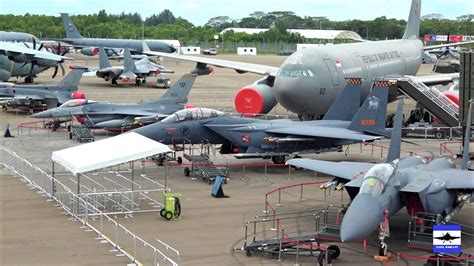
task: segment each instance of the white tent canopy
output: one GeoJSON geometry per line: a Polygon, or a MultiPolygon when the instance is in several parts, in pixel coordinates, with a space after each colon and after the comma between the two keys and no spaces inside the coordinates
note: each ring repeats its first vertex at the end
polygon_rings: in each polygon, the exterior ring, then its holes
{"type": "Polygon", "coordinates": [[[81,173],[92,171],[127,162],[132,161],[159,154],[171,152],[171,149],[165,145],[136,133],[130,132],[95,142],[85,144],[57,151],[53,152],[51,159],[55,162],[60,164],[75,175],[81,173]]]}

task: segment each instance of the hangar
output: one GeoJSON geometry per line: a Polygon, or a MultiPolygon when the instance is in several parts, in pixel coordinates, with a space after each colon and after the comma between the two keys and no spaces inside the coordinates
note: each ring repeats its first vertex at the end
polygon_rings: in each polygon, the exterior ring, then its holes
{"type": "MultiPolygon", "coordinates": [[[[342,30],[326,30],[304,29],[288,29],[287,31],[291,33],[297,33],[307,39],[313,39],[332,40],[339,39],[348,40],[363,41],[362,37],[354,31],[342,30]]],[[[232,31],[238,33],[256,34],[264,32],[270,30],[267,28],[260,28],[262,29],[254,28],[226,28],[219,33],[223,34],[229,31],[232,31]]]]}

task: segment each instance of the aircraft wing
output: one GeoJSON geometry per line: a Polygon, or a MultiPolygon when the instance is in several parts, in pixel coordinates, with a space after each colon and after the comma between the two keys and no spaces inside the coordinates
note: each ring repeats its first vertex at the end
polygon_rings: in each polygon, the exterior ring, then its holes
{"type": "Polygon", "coordinates": [[[286,162],[286,164],[300,168],[302,168],[326,174],[340,178],[348,181],[364,176],[365,172],[376,164],[371,163],[351,162],[334,162],[317,160],[307,159],[291,159],[286,162]]]}
{"type": "Polygon", "coordinates": [[[279,68],[275,67],[257,64],[226,60],[204,57],[173,54],[160,52],[148,51],[144,50],[143,53],[149,55],[157,56],[176,59],[212,65],[219,67],[233,69],[239,72],[247,72],[265,75],[275,76],[279,68]]]}
{"type": "Polygon", "coordinates": [[[40,51],[33,49],[27,47],[20,44],[9,43],[5,42],[0,42],[0,54],[10,55],[14,56],[18,55],[22,55],[26,56],[26,62],[30,62],[34,60],[48,60],[56,62],[60,62],[64,60],[68,60],[72,58],[62,56],[52,53],[44,51],[40,51]]]}
{"type": "Polygon", "coordinates": [[[465,189],[470,191],[474,190],[474,172],[472,171],[463,170],[455,169],[450,169],[448,175],[444,175],[444,174],[448,174],[443,171],[443,176],[439,176],[446,181],[447,185],[447,189],[455,189],[460,190],[465,189]]]}
{"type": "Polygon", "coordinates": [[[474,43],[474,41],[467,41],[465,42],[449,43],[437,45],[427,46],[423,47],[424,50],[429,50],[441,48],[453,46],[458,46],[463,45],[470,44],[474,43]]]}
{"type": "Polygon", "coordinates": [[[265,132],[286,135],[319,138],[344,139],[359,141],[373,141],[379,139],[381,137],[362,134],[358,132],[342,128],[336,128],[317,126],[294,126],[292,127],[288,127],[269,129],[265,132]]]}

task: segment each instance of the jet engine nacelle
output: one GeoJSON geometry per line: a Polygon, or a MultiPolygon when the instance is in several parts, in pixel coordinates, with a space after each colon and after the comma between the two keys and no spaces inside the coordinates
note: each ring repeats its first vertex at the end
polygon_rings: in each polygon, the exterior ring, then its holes
{"type": "Polygon", "coordinates": [[[234,102],[236,107],[237,112],[250,115],[255,114],[265,114],[269,112],[277,103],[277,101],[271,92],[272,88],[266,84],[259,84],[255,83],[244,87],[238,91],[234,98],[234,102]]]}
{"type": "Polygon", "coordinates": [[[203,68],[197,67],[191,71],[191,74],[198,75],[198,76],[207,75],[211,74],[214,71],[212,67],[207,67],[203,68]]]}
{"type": "Polygon", "coordinates": [[[0,81],[6,81],[11,77],[11,73],[9,71],[2,69],[0,69],[0,81]]]}
{"type": "Polygon", "coordinates": [[[99,48],[95,47],[87,47],[82,49],[81,48],[81,53],[88,56],[94,56],[98,54],[99,52],[99,48]]]}
{"type": "Polygon", "coordinates": [[[86,99],[86,97],[85,93],[80,92],[76,91],[75,91],[71,93],[71,98],[74,99],[86,99]]]}

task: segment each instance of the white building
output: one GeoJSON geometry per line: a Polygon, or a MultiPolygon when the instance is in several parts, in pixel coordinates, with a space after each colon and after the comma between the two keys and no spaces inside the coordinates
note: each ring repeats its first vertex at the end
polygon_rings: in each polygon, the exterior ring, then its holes
{"type": "MultiPolygon", "coordinates": [[[[324,30],[302,29],[288,29],[287,31],[291,33],[297,33],[307,39],[323,39],[328,40],[341,39],[345,39],[359,41],[363,40],[361,36],[355,32],[351,31],[343,30],[324,30]]],[[[262,29],[254,28],[227,28],[220,32],[221,35],[228,31],[232,31],[238,33],[256,34],[270,30],[267,28],[260,28],[262,29]]]]}

